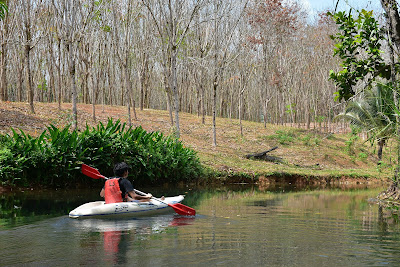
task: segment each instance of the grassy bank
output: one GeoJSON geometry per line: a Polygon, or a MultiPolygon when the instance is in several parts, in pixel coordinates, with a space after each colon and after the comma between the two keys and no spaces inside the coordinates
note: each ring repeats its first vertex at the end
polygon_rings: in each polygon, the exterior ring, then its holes
{"type": "MultiPolygon", "coordinates": [[[[350,140],[349,134],[333,133],[322,132],[318,130],[308,130],[278,125],[267,125],[266,129],[262,123],[243,121],[243,137],[240,133],[239,121],[227,118],[217,118],[217,147],[212,146],[212,119],[208,115],[205,124],[201,124],[201,119],[195,115],[180,112],[181,139],[184,144],[196,150],[203,165],[209,169],[211,174],[222,180],[229,182],[237,182],[255,180],[266,183],[282,180],[289,182],[308,181],[312,183],[321,181],[330,182],[348,182],[384,181],[392,177],[393,169],[394,149],[391,149],[392,143],[384,149],[383,163],[378,166],[378,160],[374,146],[364,142],[361,137],[357,140],[350,140]],[[265,151],[278,145],[278,148],[267,154],[279,158],[281,162],[271,162],[248,159],[244,155],[265,151]]],[[[0,102],[0,132],[5,133],[11,133],[11,127],[16,129],[20,128],[26,133],[33,135],[40,134],[50,123],[60,128],[72,122],[71,103],[63,104],[60,111],[56,103],[49,104],[35,103],[36,114],[31,114],[27,103],[0,102]]],[[[78,124],[83,129],[86,123],[95,126],[99,121],[106,122],[108,118],[119,119],[123,122],[127,121],[126,107],[96,105],[96,123],[92,117],[92,105],[78,104],[78,124]]],[[[137,119],[132,121],[135,127],[141,125],[147,132],[160,131],[167,135],[171,133],[168,111],[152,110],[136,110],[137,119]]]]}

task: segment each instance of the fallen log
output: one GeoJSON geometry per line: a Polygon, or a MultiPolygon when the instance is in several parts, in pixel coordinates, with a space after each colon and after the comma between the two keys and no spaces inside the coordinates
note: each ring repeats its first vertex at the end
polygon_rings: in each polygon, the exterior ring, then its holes
{"type": "Polygon", "coordinates": [[[274,147],[266,151],[254,154],[249,154],[245,156],[247,159],[252,158],[252,157],[257,159],[262,157],[268,153],[278,148],[278,146],[274,147]]]}
{"type": "Polygon", "coordinates": [[[258,153],[252,154],[248,154],[244,156],[248,159],[259,159],[272,162],[278,162],[282,163],[283,161],[283,159],[278,157],[268,155],[266,154],[278,148],[278,146],[276,146],[266,151],[258,153]]]}

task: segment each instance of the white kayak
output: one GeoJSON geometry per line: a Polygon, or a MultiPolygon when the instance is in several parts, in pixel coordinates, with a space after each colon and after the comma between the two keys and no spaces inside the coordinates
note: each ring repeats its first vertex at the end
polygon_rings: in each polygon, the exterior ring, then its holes
{"type": "Polygon", "coordinates": [[[147,216],[170,212],[175,210],[167,204],[173,204],[180,203],[184,198],[184,196],[180,195],[173,197],[167,197],[161,202],[153,198],[148,202],[123,202],[106,204],[104,201],[100,201],[90,202],[82,205],[73,210],[69,214],[69,218],[126,218],[128,217],[133,218],[141,216],[147,216]]]}

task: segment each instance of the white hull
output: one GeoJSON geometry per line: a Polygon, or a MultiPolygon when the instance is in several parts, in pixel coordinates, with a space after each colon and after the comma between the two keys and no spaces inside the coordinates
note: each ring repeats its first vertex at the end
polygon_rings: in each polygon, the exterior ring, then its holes
{"type": "Polygon", "coordinates": [[[168,206],[168,204],[174,204],[179,203],[185,198],[181,195],[173,197],[166,197],[163,203],[157,200],[152,199],[148,202],[124,202],[107,204],[103,201],[90,202],[82,205],[73,210],[69,214],[69,218],[133,218],[143,216],[147,216],[164,213],[170,212],[174,211],[172,207],[168,206]]]}

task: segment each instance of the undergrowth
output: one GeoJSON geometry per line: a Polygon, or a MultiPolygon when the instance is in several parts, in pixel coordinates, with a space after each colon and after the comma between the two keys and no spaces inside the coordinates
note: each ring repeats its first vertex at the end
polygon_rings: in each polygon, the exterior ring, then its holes
{"type": "Polygon", "coordinates": [[[71,130],[69,125],[61,129],[51,125],[37,137],[33,137],[23,132],[12,129],[12,134],[0,135],[0,182],[4,184],[27,186],[32,185],[40,185],[57,187],[61,186],[79,184],[91,184],[91,179],[80,174],[80,164],[85,163],[99,169],[105,176],[111,176],[114,163],[122,161],[127,162],[132,168],[130,175],[137,182],[143,184],[149,184],[165,182],[188,181],[201,175],[202,169],[197,153],[193,150],[184,146],[181,141],[158,132],[147,132],[141,127],[132,128],[123,123],[109,119],[107,124],[100,123],[95,127],[86,126],[85,130],[81,131],[71,130]]]}

